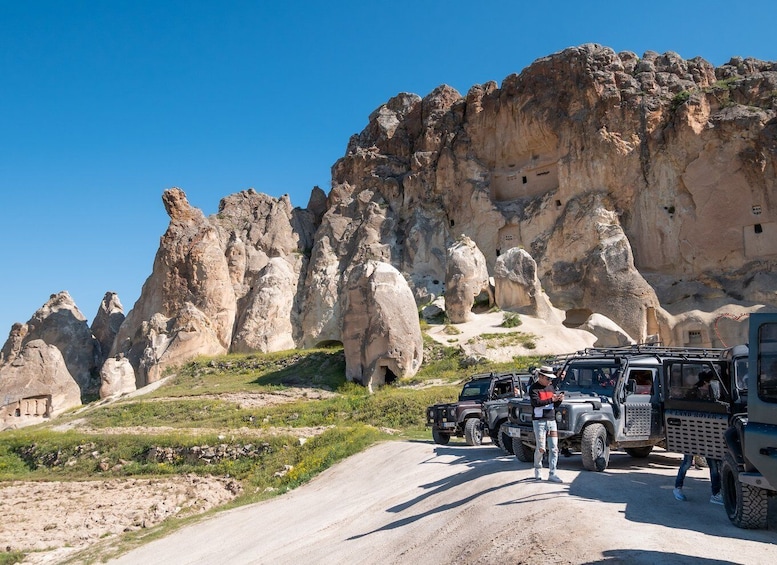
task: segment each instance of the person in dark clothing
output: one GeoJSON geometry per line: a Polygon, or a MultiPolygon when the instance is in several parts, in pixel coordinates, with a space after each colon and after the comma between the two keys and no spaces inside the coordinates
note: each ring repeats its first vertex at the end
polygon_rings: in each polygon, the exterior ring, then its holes
{"type": "Polygon", "coordinates": [[[539,369],[536,382],[532,384],[529,390],[530,399],[533,410],[533,427],[536,443],[534,458],[534,476],[535,480],[541,480],[542,459],[546,451],[546,441],[550,448],[548,460],[549,464],[549,473],[548,480],[552,482],[563,483],[563,481],[556,473],[559,452],[558,447],[558,440],[557,425],[555,417],[555,408],[559,406],[564,396],[563,392],[557,392],[551,383],[555,376],[551,367],[544,366],[539,369]]]}

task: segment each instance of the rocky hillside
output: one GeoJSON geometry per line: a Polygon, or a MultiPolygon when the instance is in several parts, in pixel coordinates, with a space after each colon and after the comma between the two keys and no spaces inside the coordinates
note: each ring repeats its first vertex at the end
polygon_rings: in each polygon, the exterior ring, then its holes
{"type": "MultiPolygon", "coordinates": [[[[700,58],[684,60],[676,54],[618,52],[589,43],[541,58],[518,74],[472,88],[464,95],[443,84],[424,98],[403,92],[374,110],[364,130],[350,139],[345,155],[333,165],[330,193],[314,188],[306,209],[294,208],[287,197],[276,199],[250,190],[224,197],[215,216],[207,217],[189,205],[181,189],[166,190],[163,201],[171,220],[139,299],[118,328],[107,324],[118,300],[107,294],[101,312],[100,336],[74,337],[94,344],[94,361],[79,363],[92,386],[134,378],[136,387],[156,381],[164,368],[200,354],[278,350],[340,342],[345,347],[348,378],[371,386],[415,373],[421,363],[418,312],[435,304],[455,323],[465,321],[473,307],[494,305],[573,330],[590,332],[603,346],[650,340],[681,346],[723,346],[744,340],[741,319],[753,310],[776,309],[777,197],[777,63],[737,58],[718,68],[700,58]]],[[[42,320],[14,327],[0,357],[0,382],[13,370],[17,385],[25,380],[25,348],[53,345],[39,330],[42,320]]],[[[10,415],[27,397],[5,390],[10,415]]],[[[87,378],[72,373],[73,362],[63,353],[64,365],[83,390],[87,378]]],[[[35,394],[49,411],[45,392],[35,394]]]]}

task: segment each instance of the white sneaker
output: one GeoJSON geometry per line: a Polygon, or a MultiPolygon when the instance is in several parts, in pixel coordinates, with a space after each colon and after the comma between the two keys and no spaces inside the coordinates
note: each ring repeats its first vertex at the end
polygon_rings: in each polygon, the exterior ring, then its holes
{"type": "Polygon", "coordinates": [[[550,474],[552,475],[549,475],[548,480],[550,482],[559,483],[563,483],[563,480],[558,476],[554,474],[550,474]]]}
{"type": "Polygon", "coordinates": [[[687,501],[686,497],[683,493],[681,488],[674,488],[673,491],[674,496],[676,500],[683,501],[687,501]]]}
{"type": "Polygon", "coordinates": [[[710,498],[710,503],[722,505],[724,504],[721,493],[717,493],[719,494],[712,495],[710,498]]]}
{"type": "Polygon", "coordinates": [[[534,471],[534,479],[536,480],[540,480],[542,479],[541,474],[541,470],[537,468],[535,468],[534,471]]]}

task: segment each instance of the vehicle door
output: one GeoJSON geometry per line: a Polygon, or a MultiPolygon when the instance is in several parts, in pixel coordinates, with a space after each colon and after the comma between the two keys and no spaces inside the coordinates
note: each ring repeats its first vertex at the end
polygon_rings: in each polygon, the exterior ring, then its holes
{"type": "Polygon", "coordinates": [[[625,440],[646,440],[660,436],[663,432],[663,425],[661,412],[660,389],[661,391],[658,367],[635,367],[631,366],[626,369],[623,392],[624,399],[623,404],[622,433],[625,440]]]}
{"type": "Polygon", "coordinates": [[[777,314],[750,314],[749,342],[750,346],[749,356],[748,422],[745,428],[745,456],[771,485],[777,485],[777,314]]]}
{"type": "Polygon", "coordinates": [[[724,445],[724,433],[728,427],[730,407],[730,392],[724,384],[718,381],[716,387],[699,387],[700,375],[705,372],[710,371],[719,376],[725,374],[723,362],[711,359],[673,358],[664,361],[664,387],[665,391],[664,412],[664,419],[666,434],[666,449],[673,452],[698,455],[719,459],[723,457],[724,445]]]}

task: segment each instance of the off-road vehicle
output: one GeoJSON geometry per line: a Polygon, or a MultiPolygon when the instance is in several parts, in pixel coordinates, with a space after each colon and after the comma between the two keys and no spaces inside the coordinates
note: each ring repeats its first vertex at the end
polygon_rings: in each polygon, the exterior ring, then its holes
{"type": "MultiPolygon", "coordinates": [[[[577,451],[581,453],[583,465],[587,470],[602,471],[608,466],[610,449],[622,449],[637,459],[647,457],[655,445],[666,446],[666,434],[663,405],[664,397],[664,376],[677,368],[683,375],[694,367],[696,371],[717,369],[716,374],[722,373],[721,349],[671,348],[649,345],[637,345],[618,348],[591,348],[569,355],[554,384],[557,389],[565,392],[565,398],[556,411],[560,450],[568,452],[577,451]]],[[[512,437],[514,455],[520,460],[526,462],[532,461],[535,441],[532,425],[532,409],[528,397],[509,402],[506,432],[512,437]]]]}
{"type": "Polygon", "coordinates": [[[495,373],[491,372],[474,375],[465,383],[460,394],[457,402],[433,405],[426,408],[426,426],[432,428],[432,435],[435,443],[443,445],[448,444],[451,437],[464,437],[467,445],[481,445],[484,430],[483,421],[483,405],[484,401],[513,397],[516,387],[520,387],[520,380],[518,374],[513,372],[495,373]]]}
{"type": "Polygon", "coordinates": [[[483,404],[483,411],[482,424],[484,429],[490,437],[493,444],[509,454],[513,454],[512,439],[507,433],[505,424],[508,422],[508,409],[511,398],[521,398],[525,396],[532,381],[533,375],[529,372],[517,374],[520,385],[516,390],[515,396],[505,396],[492,400],[485,401],[483,404]]]}
{"type": "Polygon", "coordinates": [[[750,314],[749,331],[748,394],[746,412],[734,415],[725,434],[726,446],[723,456],[721,472],[723,501],[728,517],[733,524],[742,528],[766,528],[768,520],[768,498],[777,494],[777,313],[750,314]]]}

